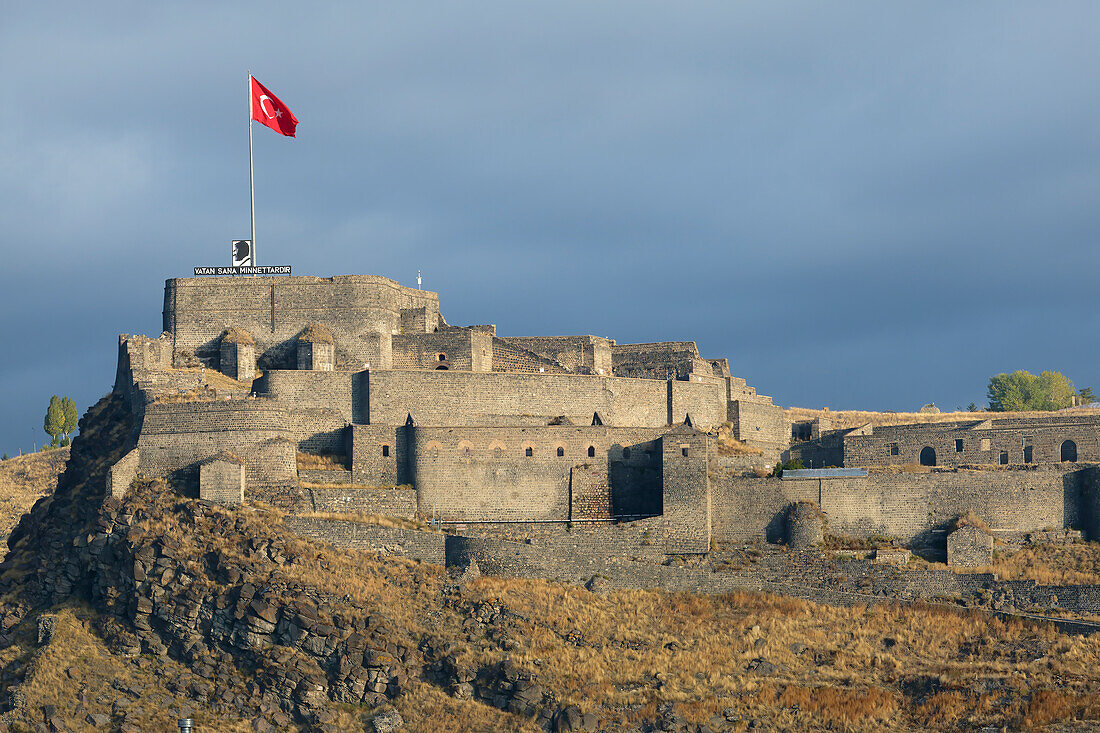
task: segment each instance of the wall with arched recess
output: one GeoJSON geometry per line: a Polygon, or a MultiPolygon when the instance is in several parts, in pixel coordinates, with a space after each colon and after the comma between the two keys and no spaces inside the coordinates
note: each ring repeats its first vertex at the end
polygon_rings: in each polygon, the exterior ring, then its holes
{"type": "Polygon", "coordinates": [[[937,467],[998,464],[1002,452],[1008,452],[1008,464],[1045,463],[1062,463],[1061,445],[1071,439],[1077,447],[1076,462],[1100,462],[1100,414],[1062,415],[1054,413],[1049,416],[1033,417],[992,417],[988,419],[942,423],[878,426],[862,429],[856,434],[843,435],[843,465],[847,467],[918,464],[921,449],[929,447],[935,450],[937,467]]]}

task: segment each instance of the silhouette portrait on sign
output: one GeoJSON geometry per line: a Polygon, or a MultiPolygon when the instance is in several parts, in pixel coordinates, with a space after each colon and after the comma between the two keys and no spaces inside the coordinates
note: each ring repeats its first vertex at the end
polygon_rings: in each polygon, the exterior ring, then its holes
{"type": "Polygon", "coordinates": [[[234,242],[234,252],[233,256],[234,264],[250,264],[251,254],[251,243],[247,240],[239,240],[234,242]]]}

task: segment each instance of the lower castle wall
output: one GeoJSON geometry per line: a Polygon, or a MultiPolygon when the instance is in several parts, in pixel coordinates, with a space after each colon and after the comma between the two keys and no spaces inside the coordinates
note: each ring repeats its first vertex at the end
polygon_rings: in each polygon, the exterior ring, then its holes
{"type": "Polygon", "coordinates": [[[1025,532],[1047,528],[1078,527],[1085,518],[1083,497],[1089,481],[1084,471],[1038,470],[986,471],[941,471],[926,473],[873,473],[865,477],[789,480],[735,476],[732,472],[716,475],[712,467],[712,485],[714,492],[714,534],[719,541],[781,540],[784,508],[793,501],[815,501],[826,514],[829,532],[863,538],[876,534],[895,536],[906,542],[924,542],[958,516],[972,510],[996,532],[1025,532]]]}
{"type": "Polygon", "coordinates": [[[222,402],[152,403],[146,406],[144,422],[138,442],[140,453],[140,472],[151,477],[173,476],[197,488],[199,462],[222,450],[228,451],[243,459],[246,471],[246,494],[254,489],[296,483],[296,468],[294,460],[294,443],[288,440],[285,410],[266,400],[236,400],[222,402]]]}
{"type": "Polygon", "coordinates": [[[417,514],[417,493],[410,489],[374,489],[351,487],[335,488],[309,488],[304,491],[312,505],[314,511],[332,513],[357,514],[374,514],[386,516],[412,518],[417,514]]]}
{"type": "Polygon", "coordinates": [[[443,565],[445,561],[445,535],[421,531],[386,527],[358,522],[309,517],[297,517],[289,516],[283,521],[290,530],[304,537],[329,543],[341,548],[361,550],[399,556],[434,564],[443,565]]]}
{"type": "Polygon", "coordinates": [[[616,486],[618,478],[630,476],[657,478],[660,460],[653,441],[659,436],[659,429],[559,426],[516,428],[429,428],[417,426],[413,430],[412,478],[419,496],[420,511],[454,521],[561,521],[608,516],[607,510],[596,516],[574,516],[571,477],[574,466],[594,467],[609,477],[610,495],[629,505],[644,504],[642,500],[633,501],[635,493],[654,492],[660,484],[643,481],[631,487],[616,486]],[[556,455],[559,447],[564,455],[556,455]],[[591,447],[595,456],[588,456],[591,447]]]}

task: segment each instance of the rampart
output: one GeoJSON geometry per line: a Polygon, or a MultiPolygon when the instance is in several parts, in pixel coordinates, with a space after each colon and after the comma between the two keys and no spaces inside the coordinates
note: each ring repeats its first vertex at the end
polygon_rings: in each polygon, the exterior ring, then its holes
{"type": "Polygon", "coordinates": [[[581,375],[415,371],[371,371],[368,376],[369,412],[366,416],[368,423],[402,424],[410,413],[421,426],[482,426],[516,422],[516,418],[529,417],[532,423],[545,423],[555,417],[564,416],[576,424],[589,424],[597,411],[605,424],[617,426],[661,427],[682,422],[689,412],[698,426],[714,427],[726,421],[727,406],[721,382],[664,381],[581,375]]]}
{"type": "Polygon", "coordinates": [[[972,511],[988,524],[997,536],[1052,528],[1091,528],[1095,522],[1090,496],[1096,496],[1092,487],[1097,476],[1096,469],[1064,469],[1055,465],[1029,470],[978,471],[946,470],[923,473],[897,472],[873,472],[864,477],[789,479],[747,477],[731,471],[717,471],[712,464],[711,482],[715,495],[714,533],[717,541],[783,541],[785,510],[792,502],[809,501],[820,507],[827,519],[827,532],[859,538],[881,535],[894,537],[907,544],[940,544],[949,522],[958,516],[972,511]]]}
{"type": "Polygon", "coordinates": [[[415,426],[411,431],[412,479],[417,489],[422,513],[453,521],[568,521],[586,519],[608,519],[629,514],[660,512],[661,464],[657,441],[662,429],[569,426],[453,428],[415,426]]]}
{"type": "Polygon", "coordinates": [[[375,276],[297,277],[182,278],[166,280],[163,313],[164,330],[172,334],[175,354],[186,351],[216,368],[220,334],[231,326],[241,329],[253,336],[262,367],[292,367],[296,354],[296,335],[312,322],[323,323],[333,332],[338,368],[362,367],[363,363],[380,360],[378,340],[363,338],[370,334],[392,334],[417,330],[424,333],[433,332],[440,323],[438,294],[402,286],[387,278],[375,276]]]}
{"type": "Polygon", "coordinates": [[[1100,461],[1100,415],[1053,415],[1049,417],[995,418],[979,421],[870,427],[842,433],[844,466],[919,464],[939,466],[956,466],[970,464],[1013,464],[1100,461]]]}

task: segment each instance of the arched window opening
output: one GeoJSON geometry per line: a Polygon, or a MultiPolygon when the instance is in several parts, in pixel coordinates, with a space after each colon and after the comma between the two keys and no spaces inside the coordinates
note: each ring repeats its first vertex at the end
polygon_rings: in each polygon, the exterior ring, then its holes
{"type": "Polygon", "coordinates": [[[390,452],[390,446],[385,444],[384,443],[381,447],[382,455],[384,457],[388,457],[390,452]]]}
{"type": "Polygon", "coordinates": [[[525,450],[525,456],[528,457],[533,457],[533,448],[529,447],[528,446],[525,450]]]}
{"type": "Polygon", "coordinates": [[[931,447],[925,447],[920,451],[919,458],[919,463],[923,466],[936,466],[936,455],[935,450],[931,447]]]}
{"type": "Polygon", "coordinates": [[[449,370],[448,366],[444,364],[441,364],[434,369],[437,370],[449,370]]]}
{"type": "Polygon", "coordinates": [[[556,453],[557,457],[563,457],[564,455],[564,448],[560,447],[558,447],[556,453]]]}
{"type": "Polygon", "coordinates": [[[588,449],[587,453],[588,457],[592,458],[595,457],[595,447],[593,446],[589,446],[588,449]]]}
{"type": "Polygon", "coordinates": [[[441,353],[439,354],[438,355],[438,361],[442,362],[447,360],[447,357],[445,353],[441,353]]]}
{"type": "Polygon", "coordinates": [[[1072,440],[1066,440],[1061,444],[1060,453],[1060,460],[1063,462],[1077,462],[1077,444],[1072,440]]]}

